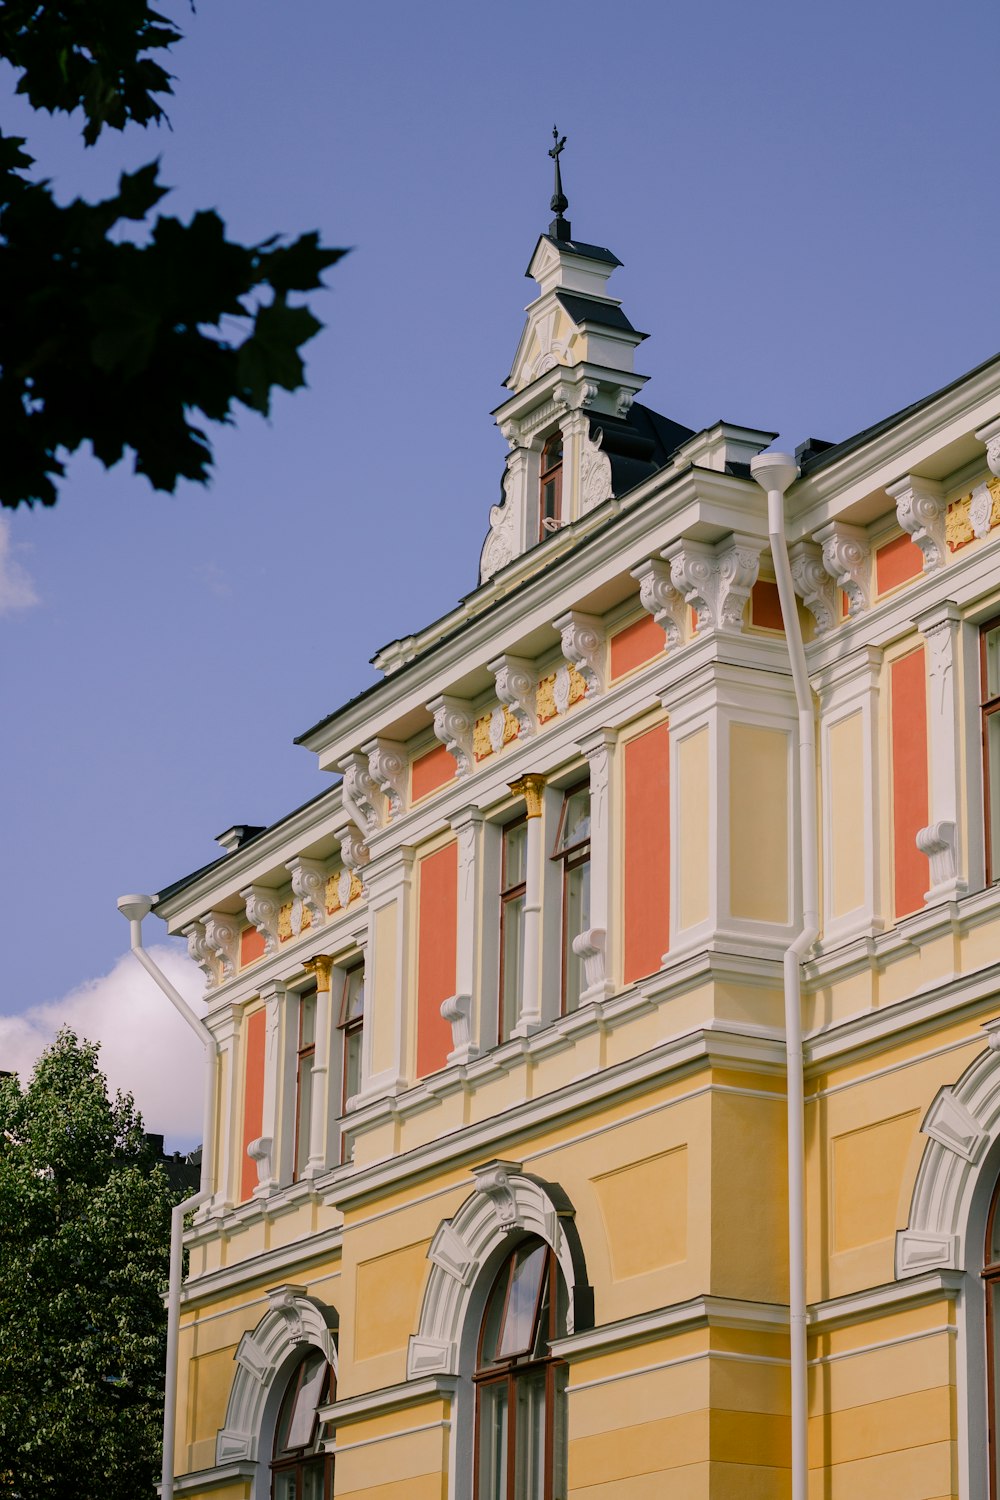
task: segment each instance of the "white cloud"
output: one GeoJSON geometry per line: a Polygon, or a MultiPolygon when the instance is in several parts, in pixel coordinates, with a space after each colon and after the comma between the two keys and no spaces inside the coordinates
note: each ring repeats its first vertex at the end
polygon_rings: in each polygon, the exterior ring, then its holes
{"type": "Polygon", "coordinates": [[[14,547],[10,534],[10,517],[0,515],[0,614],[33,606],[39,602],[33,583],[27,572],[13,556],[14,547]]]}
{"type": "MultiPolygon", "coordinates": [[[[84,982],[61,999],[36,1006],[16,1016],[0,1016],[0,1069],[17,1072],[25,1082],[38,1056],[62,1026],[70,1027],[82,1038],[101,1043],[99,1062],[113,1096],[116,1089],[133,1092],[147,1130],[165,1135],[167,1149],[189,1149],[201,1141],[205,1049],[198,1039],[132,954],[124,954],[108,975],[84,982]]],[[[148,950],[171,982],[200,1015],[204,980],[200,970],[184,953],[164,945],[148,950]]]]}

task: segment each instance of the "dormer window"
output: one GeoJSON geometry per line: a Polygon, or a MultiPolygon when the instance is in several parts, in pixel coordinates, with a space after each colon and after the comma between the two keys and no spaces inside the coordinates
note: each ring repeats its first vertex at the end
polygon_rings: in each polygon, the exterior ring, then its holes
{"type": "Polygon", "coordinates": [[[543,540],[560,526],[561,520],[561,503],[563,448],[561,432],[557,431],[547,439],[542,451],[539,487],[539,540],[543,540]]]}

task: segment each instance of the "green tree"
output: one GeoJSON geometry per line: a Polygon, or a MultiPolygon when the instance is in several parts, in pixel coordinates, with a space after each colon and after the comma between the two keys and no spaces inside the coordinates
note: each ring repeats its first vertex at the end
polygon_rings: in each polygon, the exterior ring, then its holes
{"type": "MultiPolygon", "coordinates": [[[[314,231],[283,245],[277,236],[250,247],[229,240],[216,211],[198,212],[188,224],[152,211],[168,190],[159,183],[157,162],[121,177],[117,195],[100,202],[57,204],[48,182],[33,179],[25,138],[0,135],[0,275],[5,305],[0,327],[0,504],[55,504],[66,455],[88,442],[106,468],[131,451],[135,467],[156,489],[174,491],[179,477],[206,483],[213,455],[202,421],[229,423],[236,403],[267,415],[273,388],[295,389],[306,383],[300,347],[323,326],[294,295],[322,287],[321,273],[346,252],[323,247],[314,231]]],[[[173,22],[141,0],[5,0],[0,9],[0,56],[19,72],[18,89],[36,109],[83,114],[83,140],[93,146],[104,129],[156,123],[165,118],[160,98],[171,92],[170,76],[159,59],[181,36],[173,22]]]]}
{"type": "Polygon", "coordinates": [[[147,1141],[132,1096],[118,1093],[112,1102],[98,1064],[98,1047],[65,1030],[39,1060],[26,1088],[12,1074],[0,1080],[0,1492],[19,1499],[130,1500],[151,1493],[159,1462],[166,1318],[161,1299],[167,1276],[170,1209],[177,1198],[147,1141]]]}

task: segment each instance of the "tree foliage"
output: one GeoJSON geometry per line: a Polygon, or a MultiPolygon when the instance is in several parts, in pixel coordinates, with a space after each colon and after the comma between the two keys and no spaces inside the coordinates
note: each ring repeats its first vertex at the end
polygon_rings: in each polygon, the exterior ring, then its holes
{"type": "MultiPolygon", "coordinates": [[[[198,212],[187,225],[168,215],[150,216],[166,192],[156,162],[121,178],[116,196],[99,202],[57,203],[48,182],[34,179],[24,138],[0,135],[0,277],[6,308],[0,327],[0,503],[55,503],[66,456],[87,442],[107,468],[131,451],[135,469],[160,490],[173,491],[179,478],[206,483],[212,463],[211,441],[200,422],[229,422],[235,403],[267,415],[274,387],[293,390],[306,383],[300,347],[323,326],[294,295],[321,288],[321,273],[345,252],[323,247],[314,231],[284,245],[277,236],[250,247],[229,240],[216,211],[198,212]]],[[[37,109],[84,113],[83,138],[92,145],[104,129],[159,122],[164,114],[157,96],[170,92],[170,76],[155,56],[181,37],[176,27],[142,0],[8,0],[0,10],[0,55],[21,72],[18,88],[37,109]]]]}
{"type": "Polygon", "coordinates": [[[176,1197],[143,1132],[141,1119],[129,1094],[109,1100],[97,1048],[64,1030],[40,1059],[26,1088],[13,1075],[0,1079],[0,1409],[0,1492],[25,1500],[49,1500],[58,1494],[80,1500],[131,1500],[151,1492],[158,1463],[162,1415],[165,1317],[161,1299],[167,1276],[170,1209],[176,1197]]]}

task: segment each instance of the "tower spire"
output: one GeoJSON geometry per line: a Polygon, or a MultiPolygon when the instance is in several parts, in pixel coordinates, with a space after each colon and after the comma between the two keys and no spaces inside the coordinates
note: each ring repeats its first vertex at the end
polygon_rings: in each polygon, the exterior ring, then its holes
{"type": "Polygon", "coordinates": [[[563,217],[569,201],[564,194],[561,176],[560,156],[566,144],[566,136],[560,138],[557,126],[553,126],[554,146],[547,152],[554,161],[555,173],[554,191],[549,206],[556,216],[549,226],[549,234],[557,240],[568,242],[571,238],[571,224],[563,217]]]}

